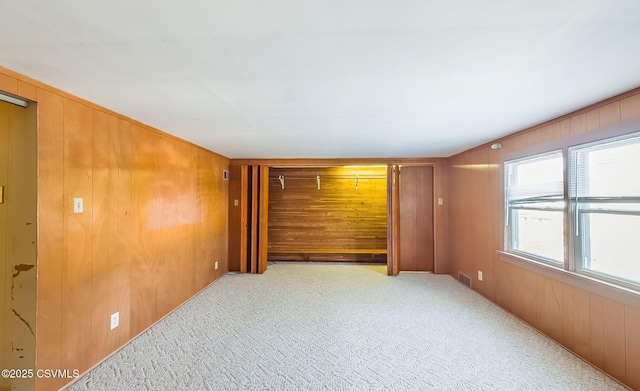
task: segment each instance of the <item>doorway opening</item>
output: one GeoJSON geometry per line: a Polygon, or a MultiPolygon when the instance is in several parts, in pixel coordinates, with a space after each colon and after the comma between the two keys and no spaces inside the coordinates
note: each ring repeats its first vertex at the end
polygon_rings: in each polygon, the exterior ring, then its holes
{"type": "Polygon", "coordinates": [[[435,240],[434,163],[373,166],[269,166],[247,165],[230,166],[229,259],[230,271],[261,273],[267,269],[268,261],[329,261],[378,263],[387,265],[387,274],[396,275],[402,271],[435,272],[435,240]]]}
{"type": "MultiPolygon", "coordinates": [[[[0,257],[2,257],[2,266],[0,270],[0,287],[2,294],[0,301],[1,320],[0,324],[0,368],[35,368],[36,286],[37,190],[37,113],[35,103],[30,103],[25,107],[0,101],[0,257]]],[[[0,389],[29,389],[34,387],[34,379],[10,379],[0,377],[0,389]]]]}

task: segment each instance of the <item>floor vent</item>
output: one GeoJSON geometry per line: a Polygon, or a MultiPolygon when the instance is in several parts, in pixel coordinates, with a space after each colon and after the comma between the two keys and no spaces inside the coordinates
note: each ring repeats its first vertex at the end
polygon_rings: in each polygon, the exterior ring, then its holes
{"type": "Polygon", "coordinates": [[[471,280],[469,276],[459,271],[458,274],[458,278],[459,282],[460,282],[470,288],[471,288],[471,280]]]}

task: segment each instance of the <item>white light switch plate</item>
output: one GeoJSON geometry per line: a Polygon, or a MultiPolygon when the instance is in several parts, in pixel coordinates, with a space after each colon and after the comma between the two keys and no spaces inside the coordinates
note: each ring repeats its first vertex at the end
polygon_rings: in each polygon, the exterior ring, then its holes
{"type": "Polygon", "coordinates": [[[74,198],[73,206],[74,212],[75,213],[83,213],[83,198],[74,198]]]}
{"type": "Polygon", "coordinates": [[[117,312],[111,315],[110,324],[110,329],[112,330],[119,326],[119,312],[117,312]]]}

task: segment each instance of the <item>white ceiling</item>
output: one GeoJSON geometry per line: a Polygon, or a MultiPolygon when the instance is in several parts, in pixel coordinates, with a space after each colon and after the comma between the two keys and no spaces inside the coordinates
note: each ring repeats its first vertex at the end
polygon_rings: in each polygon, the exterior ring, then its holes
{"type": "Polygon", "coordinates": [[[447,156],[640,86],[640,4],[635,0],[395,0],[225,0],[55,0],[0,0],[0,64],[232,158],[325,157],[394,157],[447,156]]]}

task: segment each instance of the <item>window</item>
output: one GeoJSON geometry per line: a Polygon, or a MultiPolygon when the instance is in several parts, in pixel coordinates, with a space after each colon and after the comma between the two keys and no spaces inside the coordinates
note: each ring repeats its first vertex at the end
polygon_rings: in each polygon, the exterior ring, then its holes
{"type": "Polygon", "coordinates": [[[640,284],[640,170],[640,137],[633,137],[589,144],[569,149],[571,179],[569,185],[571,197],[574,233],[576,238],[574,248],[577,271],[625,285],[630,284],[640,284]]]}
{"type": "Polygon", "coordinates": [[[559,264],[564,263],[564,188],[563,181],[564,173],[562,151],[558,151],[550,153],[531,157],[506,163],[505,170],[507,181],[506,191],[507,223],[507,242],[508,250],[514,252],[533,257],[541,261],[559,264]]]}
{"type": "Polygon", "coordinates": [[[504,168],[505,194],[505,248],[507,252],[621,286],[640,291],[640,133],[560,149],[546,153],[505,162],[504,168]]]}

